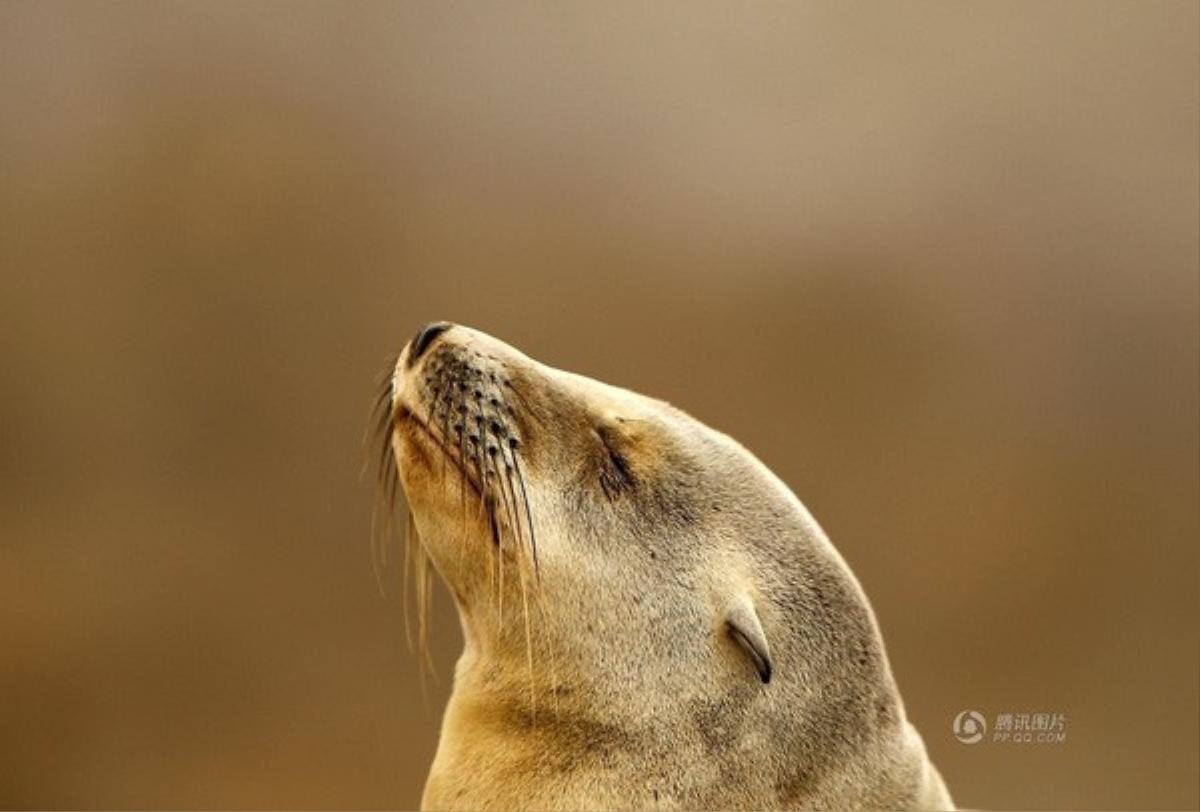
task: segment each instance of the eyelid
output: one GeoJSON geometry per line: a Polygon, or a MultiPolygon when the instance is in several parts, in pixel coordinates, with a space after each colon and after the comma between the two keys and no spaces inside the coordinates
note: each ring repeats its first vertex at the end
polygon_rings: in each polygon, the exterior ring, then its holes
{"type": "MultiPolygon", "coordinates": [[[[620,432],[614,430],[611,426],[604,422],[599,422],[594,429],[601,442],[610,452],[618,451],[623,439],[620,432]]],[[[613,418],[617,421],[621,418],[613,418]]]]}
{"type": "Polygon", "coordinates": [[[619,434],[604,424],[600,424],[595,427],[596,435],[600,440],[607,457],[600,471],[600,484],[610,499],[614,498],[622,492],[632,489],[636,483],[627,456],[621,451],[619,434]]]}

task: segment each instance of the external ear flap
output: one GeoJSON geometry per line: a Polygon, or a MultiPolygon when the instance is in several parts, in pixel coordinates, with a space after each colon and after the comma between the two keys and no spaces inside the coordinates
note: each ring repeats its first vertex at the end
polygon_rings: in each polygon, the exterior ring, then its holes
{"type": "Polygon", "coordinates": [[[731,604],[726,616],[726,625],[733,640],[742,648],[752,661],[763,683],[769,683],[772,675],[773,667],[766,637],[753,604],[748,596],[741,596],[731,604]]]}

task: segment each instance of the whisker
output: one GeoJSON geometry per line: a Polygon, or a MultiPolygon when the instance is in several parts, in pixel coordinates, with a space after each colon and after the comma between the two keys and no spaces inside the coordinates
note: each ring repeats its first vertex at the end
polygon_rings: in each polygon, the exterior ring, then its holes
{"type": "MultiPolygon", "coordinates": [[[[459,512],[460,516],[458,553],[460,560],[464,557],[467,521],[466,484],[468,465],[462,464],[459,473],[459,512]]],[[[458,433],[458,452],[460,464],[466,462],[466,443],[465,432],[460,429],[458,433]]]]}
{"type": "Polygon", "coordinates": [[[540,580],[540,566],[536,538],[527,490],[520,464],[519,455],[516,451],[516,438],[511,438],[510,443],[514,471],[520,486],[526,520],[529,531],[529,538],[535,574],[540,580]]]}
{"type": "MultiPolygon", "coordinates": [[[[501,475],[500,467],[507,464],[497,460],[492,453],[494,473],[496,484],[501,496],[512,543],[511,546],[514,550],[514,563],[517,567],[522,589],[524,588],[524,577],[523,566],[524,558],[521,554],[523,547],[519,523],[516,520],[516,516],[512,506],[509,490],[506,486],[507,470],[501,475]]],[[[489,453],[495,450],[495,446],[489,447],[489,453]]]]}
{"type": "Polygon", "coordinates": [[[401,580],[402,588],[401,601],[406,645],[410,651],[414,648],[412,631],[409,610],[409,582],[410,564],[415,554],[414,536],[416,535],[415,526],[415,521],[409,511],[406,527],[403,554],[403,571],[401,580]]]}
{"type": "MultiPolygon", "coordinates": [[[[449,387],[444,387],[444,391],[436,397],[434,405],[434,414],[441,407],[441,422],[438,428],[441,435],[440,441],[448,449],[451,445],[450,429],[452,417],[451,413],[453,404],[451,399],[449,387]]],[[[440,462],[441,474],[444,480],[447,463],[445,455],[443,455],[440,462]]]]}
{"type": "MultiPolygon", "coordinates": [[[[509,384],[508,389],[519,402],[523,409],[523,414],[532,419],[540,423],[542,422],[537,413],[523,393],[513,385],[509,384]]],[[[503,391],[501,395],[503,398],[503,391]]]]}
{"type": "Polygon", "coordinates": [[[501,460],[506,472],[501,488],[506,490],[506,502],[513,506],[510,512],[510,527],[515,537],[514,542],[522,604],[522,614],[529,680],[531,724],[536,724],[536,685],[534,665],[534,657],[529,608],[529,601],[527,585],[527,572],[529,568],[527,548],[523,540],[524,534],[521,527],[520,515],[516,508],[516,498],[513,477],[513,468],[501,452],[501,460]]]}
{"type": "Polygon", "coordinates": [[[418,550],[416,561],[415,577],[417,590],[416,597],[418,620],[417,638],[418,642],[418,651],[423,667],[431,676],[435,675],[432,659],[429,647],[429,613],[432,584],[432,569],[431,562],[427,554],[422,550],[418,550]]]}
{"type": "Polygon", "coordinates": [[[377,377],[377,392],[373,402],[363,440],[364,454],[363,475],[374,457],[376,488],[376,496],[370,522],[370,554],[373,576],[380,595],[386,599],[388,595],[384,574],[387,563],[387,549],[393,533],[396,504],[396,485],[398,473],[391,444],[391,433],[395,418],[392,400],[392,381],[390,373],[386,371],[377,377]]]}
{"type": "Polygon", "coordinates": [[[526,587],[526,570],[524,548],[518,544],[518,550],[517,554],[521,561],[518,571],[522,602],[522,610],[529,680],[531,725],[536,725],[536,688],[531,630],[530,626],[528,594],[526,587]]]}
{"type": "MultiPolygon", "coordinates": [[[[518,566],[518,575],[522,589],[524,589],[524,575],[520,568],[521,560],[522,535],[515,509],[515,499],[506,487],[507,473],[507,462],[499,451],[504,442],[497,434],[489,432],[489,424],[481,403],[482,393],[475,389],[476,403],[476,419],[479,437],[479,449],[485,449],[490,462],[494,480],[493,487],[498,493],[517,555],[514,561],[518,566]]],[[[500,607],[499,614],[503,625],[503,565],[504,551],[501,543],[499,550],[501,572],[500,587],[500,607]]],[[[528,615],[526,610],[525,617],[527,625],[528,615]]]]}
{"type": "MultiPolygon", "coordinates": [[[[396,528],[401,506],[399,468],[393,439],[398,414],[394,399],[392,372],[395,366],[394,361],[379,378],[367,434],[363,445],[370,447],[375,467],[376,500],[371,523],[371,549],[372,567],[377,587],[384,598],[388,598],[387,579],[389,550],[393,541],[397,539],[396,528]]],[[[404,531],[402,555],[401,601],[406,643],[411,651],[414,647],[414,632],[411,616],[414,600],[418,618],[415,642],[432,674],[432,664],[428,650],[429,589],[431,564],[420,541],[412,511],[403,510],[404,531]],[[409,598],[409,571],[419,580],[413,602],[409,598]]]]}
{"type": "MultiPolygon", "coordinates": [[[[495,375],[470,378],[464,368],[446,368],[439,382],[427,377],[428,412],[424,425],[442,445],[441,466],[446,496],[453,498],[445,478],[449,464],[459,469],[459,558],[467,556],[469,492],[472,467],[478,476],[477,517],[492,536],[488,549],[487,578],[499,629],[505,634],[504,613],[506,598],[518,590],[529,683],[531,720],[536,724],[539,684],[548,678],[554,703],[558,702],[553,633],[543,587],[535,523],[520,443],[508,416],[516,414],[509,400],[536,420],[537,416],[523,393],[506,380],[498,383],[495,375]],[[505,584],[505,568],[515,568],[516,584],[505,584]],[[548,670],[540,677],[535,660],[544,656],[548,670]]],[[[404,522],[402,592],[405,638],[410,650],[416,649],[422,664],[421,680],[424,693],[426,672],[436,677],[429,643],[433,588],[433,562],[418,532],[412,510],[401,511],[403,504],[395,438],[398,416],[390,370],[379,379],[364,442],[369,464],[375,463],[376,502],[371,525],[372,567],[379,592],[386,598],[391,543],[398,540],[398,521],[404,522]]]]}

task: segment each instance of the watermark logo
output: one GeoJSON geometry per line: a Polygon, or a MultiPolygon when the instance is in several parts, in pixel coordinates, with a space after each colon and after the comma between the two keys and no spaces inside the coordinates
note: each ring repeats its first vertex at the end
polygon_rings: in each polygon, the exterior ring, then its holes
{"type": "Polygon", "coordinates": [[[1066,716],[1062,713],[1047,712],[1027,713],[998,713],[991,724],[992,735],[987,737],[989,726],[983,714],[975,710],[963,710],[954,717],[952,727],[953,735],[963,744],[975,744],[985,740],[993,744],[1034,744],[1043,745],[1062,744],[1066,739],[1066,716]]]}
{"type": "Polygon", "coordinates": [[[987,728],[986,722],[982,714],[973,710],[962,710],[954,719],[952,728],[955,736],[960,742],[967,744],[975,744],[983,739],[987,728]]]}

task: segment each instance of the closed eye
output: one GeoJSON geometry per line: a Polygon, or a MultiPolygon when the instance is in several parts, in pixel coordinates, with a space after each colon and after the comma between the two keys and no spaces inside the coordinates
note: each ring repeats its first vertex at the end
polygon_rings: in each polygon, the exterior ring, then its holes
{"type": "Polygon", "coordinates": [[[628,459],[622,451],[620,438],[608,426],[600,425],[596,427],[596,433],[600,440],[606,459],[602,460],[599,477],[600,484],[606,496],[611,500],[635,488],[636,480],[629,463],[628,459]]]}

